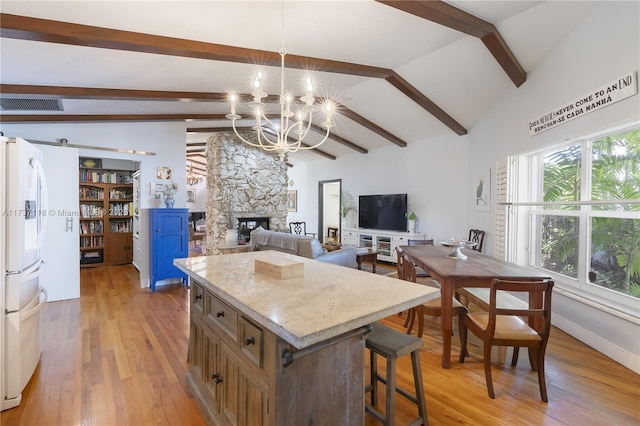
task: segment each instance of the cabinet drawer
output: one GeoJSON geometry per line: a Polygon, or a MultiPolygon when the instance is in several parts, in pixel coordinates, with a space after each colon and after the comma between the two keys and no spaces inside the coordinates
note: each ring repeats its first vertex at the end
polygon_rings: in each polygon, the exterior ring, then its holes
{"type": "Polygon", "coordinates": [[[192,280],[191,287],[191,298],[192,310],[194,314],[204,314],[204,295],[205,293],[204,288],[195,281],[192,280]]]}
{"type": "Polygon", "coordinates": [[[220,328],[230,336],[234,342],[237,342],[238,315],[236,310],[212,294],[207,292],[206,295],[207,300],[206,307],[206,321],[220,328]]]}
{"type": "Polygon", "coordinates": [[[410,239],[409,236],[393,236],[392,238],[392,242],[396,244],[394,245],[407,245],[408,240],[410,239]]]}
{"type": "Polygon", "coordinates": [[[252,361],[259,367],[262,368],[263,331],[243,317],[240,319],[240,339],[241,351],[252,361]]]}

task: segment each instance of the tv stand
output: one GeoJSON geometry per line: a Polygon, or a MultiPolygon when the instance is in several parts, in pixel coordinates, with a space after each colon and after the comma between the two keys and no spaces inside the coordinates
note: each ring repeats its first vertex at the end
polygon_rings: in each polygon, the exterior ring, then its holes
{"type": "Polygon", "coordinates": [[[413,233],[398,231],[394,231],[378,230],[362,228],[343,228],[341,243],[344,245],[353,245],[359,247],[365,247],[378,252],[377,260],[379,260],[397,263],[396,252],[395,248],[403,245],[407,245],[409,239],[425,239],[425,233],[413,233]]]}

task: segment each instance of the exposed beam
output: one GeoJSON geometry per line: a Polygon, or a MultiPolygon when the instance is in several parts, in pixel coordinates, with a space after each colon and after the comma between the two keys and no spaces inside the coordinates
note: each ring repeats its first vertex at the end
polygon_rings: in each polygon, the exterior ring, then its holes
{"type": "MultiPolygon", "coordinates": [[[[2,13],[0,17],[0,37],[91,47],[204,59],[252,64],[259,63],[271,66],[280,66],[280,57],[278,53],[253,49],[241,48],[211,43],[98,27],[2,13]]],[[[296,55],[285,55],[285,65],[290,68],[305,69],[359,76],[386,79],[393,74],[392,70],[364,65],[296,55]]]]}
{"type": "Polygon", "coordinates": [[[481,39],[482,41],[516,86],[520,87],[526,80],[526,73],[494,25],[440,0],[415,1],[375,0],[381,3],[450,28],[481,39]]]}
{"type": "Polygon", "coordinates": [[[107,88],[78,87],[68,86],[21,85],[17,84],[0,84],[0,92],[4,95],[18,95],[32,97],[46,96],[50,98],[63,99],[90,99],[113,100],[135,100],[142,101],[146,100],[167,101],[187,101],[191,102],[196,101],[227,101],[228,94],[221,93],[146,90],[107,88]]]}
{"type": "Polygon", "coordinates": [[[207,163],[205,162],[192,159],[188,159],[189,163],[191,163],[204,166],[206,167],[207,163]]]}
{"type": "Polygon", "coordinates": [[[187,153],[189,154],[198,153],[202,153],[206,152],[206,149],[204,148],[200,148],[198,149],[187,149],[187,153]]]}
{"type": "MultiPolygon", "coordinates": [[[[50,96],[56,98],[81,99],[143,100],[195,101],[213,101],[218,102],[227,100],[227,94],[221,93],[193,92],[180,92],[164,91],[117,89],[87,88],[82,87],[0,84],[0,94],[9,95],[50,96]]],[[[355,122],[371,130],[401,147],[407,146],[404,141],[342,105],[337,105],[339,113],[350,118],[355,122]]],[[[342,137],[331,134],[330,138],[361,153],[366,153],[366,149],[342,137]]],[[[270,103],[279,102],[279,96],[269,95],[262,101],[270,103]]],[[[243,99],[251,100],[251,94],[238,94],[243,99]]],[[[320,103],[325,99],[319,99],[320,103]]]]}
{"type": "Polygon", "coordinates": [[[199,142],[195,143],[187,143],[186,146],[189,147],[199,147],[206,146],[207,143],[205,142],[199,142]]]}
{"type": "Polygon", "coordinates": [[[424,108],[459,135],[463,135],[467,134],[467,130],[455,120],[428,98],[403,79],[401,76],[394,72],[395,73],[386,80],[391,84],[424,108]]]}
{"type": "Polygon", "coordinates": [[[340,104],[340,113],[366,128],[389,140],[397,145],[401,147],[406,147],[407,143],[403,140],[397,137],[379,126],[363,117],[351,110],[344,108],[340,104]]]}
{"type": "Polygon", "coordinates": [[[119,121],[174,121],[197,120],[219,120],[224,118],[224,114],[88,114],[84,115],[62,114],[52,114],[30,115],[23,114],[19,115],[3,115],[0,116],[0,122],[81,122],[119,121]]]}
{"type": "MultiPolygon", "coordinates": [[[[345,139],[341,137],[333,132],[332,131],[329,137],[333,140],[359,152],[363,154],[367,154],[368,150],[345,139]]],[[[317,125],[312,123],[311,128],[315,131],[323,135],[326,134],[326,128],[317,125]]]]}

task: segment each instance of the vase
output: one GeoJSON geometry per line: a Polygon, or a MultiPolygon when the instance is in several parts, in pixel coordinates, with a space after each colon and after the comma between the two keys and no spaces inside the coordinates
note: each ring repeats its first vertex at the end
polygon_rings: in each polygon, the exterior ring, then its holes
{"type": "Polygon", "coordinates": [[[226,230],[225,239],[225,244],[228,246],[232,246],[237,245],[238,241],[238,236],[236,227],[232,229],[228,229],[226,230]]]}
{"type": "Polygon", "coordinates": [[[416,221],[414,220],[409,220],[409,232],[413,234],[415,231],[416,221]]]}
{"type": "Polygon", "coordinates": [[[165,204],[166,208],[173,208],[175,203],[175,199],[173,198],[167,198],[169,197],[165,198],[165,204]]]}

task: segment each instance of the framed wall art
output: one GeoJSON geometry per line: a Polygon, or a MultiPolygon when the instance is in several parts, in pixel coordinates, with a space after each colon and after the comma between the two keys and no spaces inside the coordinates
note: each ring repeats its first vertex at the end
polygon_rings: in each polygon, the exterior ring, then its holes
{"type": "Polygon", "coordinates": [[[186,202],[196,203],[196,192],[193,188],[192,190],[187,190],[186,193],[186,202]]]}
{"type": "Polygon", "coordinates": [[[474,199],[473,202],[475,211],[489,211],[491,207],[491,193],[490,169],[475,176],[473,190],[474,199]]]}
{"type": "Polygon", "coordinates": [[[297,212],[297,190],[288,190],[287,193],[287,211],[290,212],[297,212]]]}

